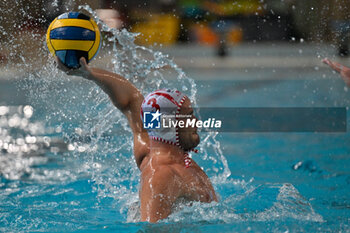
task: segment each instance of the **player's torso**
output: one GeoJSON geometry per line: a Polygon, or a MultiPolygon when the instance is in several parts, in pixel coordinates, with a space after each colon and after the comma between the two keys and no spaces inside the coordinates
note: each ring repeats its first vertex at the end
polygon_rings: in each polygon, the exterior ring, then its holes
{"type": "Polygon", "coordinates": [[[194,201],[209,202],[216,200],[216,196],[210,180],[201,168],[193,161],[192,162],[191,166],[187,167],[183,166],[175,165],[173,169],[175,169],[177,174],[181,175],[183,194],[184,196],[194,201]]]}
{"type": "Polygon", "coordinates": [[[142,169],[142,176],[148,176],[153,173],[154,173],[156,169],[169,169],[172,171],[170,177],[163,177],[169,180],[168,184],[176,186],[177,189],[181,190],[179,198],[180,197],[193,201],[210,202],[216,200],[216,196],[213,188],[211,183],[209,179],[202,169],[192,160],[191,166],[187,167],[185,166],[185,162],[182,160],[174,160],[170,158],[158,156],[153,156],[146,158],[145,165],[143,162],[142,169]]]}

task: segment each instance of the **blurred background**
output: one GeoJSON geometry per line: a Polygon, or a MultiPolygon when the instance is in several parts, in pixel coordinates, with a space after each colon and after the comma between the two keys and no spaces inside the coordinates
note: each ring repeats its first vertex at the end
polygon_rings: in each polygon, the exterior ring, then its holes
{"type": "Polygon", "coordinates": [[[137,43],[149,46],[168,46],[180,44],[199,45],[213,48],[215,54],[222,57],[228,56],[228,49],[245,42],[259,43],[264,42],[302,42],[331,43],[339,56],[348,56],[349,52],[348,32],[350,27],[349,5],[347,0],[205,0],[76,0],[58,0],[50,1],[38,0],[34,1],[28,0],[20,0],[13,2],[3,0],[0,4],[1,11],[0,16],[0,39],[1,43],[0,50],[0,62],[5,63],[11,58],[10,50],[6,48],[5,43],[18,39],[23,42],[23,31],[27,31],[33,34],[43,35],[51,21],[60,14],[69,10],[77,10],[79,5],[87,4],[93,9],[97,11],[99,15],[111,28],[125,28],[133,32],[141,33],[137,39],[137,43]]]}

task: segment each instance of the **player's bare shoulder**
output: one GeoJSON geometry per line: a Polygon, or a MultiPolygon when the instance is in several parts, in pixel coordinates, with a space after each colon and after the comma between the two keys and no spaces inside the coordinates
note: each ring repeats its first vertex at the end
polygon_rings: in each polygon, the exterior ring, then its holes
{"type": "Polygon", "coordinates": [[[167,193],[171,193],[175,198],[182,193],[181,189],[182,179],[171,165],[163,165],[153,166],[151,162],[147,166],[142,169],[141,180],[141,184],[142,186],[146,185],[152,188],[154,192],[162,193],[166,194],[167,193]]]}
{"type": "Polygon", "coordinates": [[[181,173],[182,187],[182,191],[188,199],[196,201],[206,202],[217,201],[217,198],[213,187],[210,180],[203,170],[193,161],[190,167],[186,168],[187,167],[177,167],[177,173],[181,173]]]}

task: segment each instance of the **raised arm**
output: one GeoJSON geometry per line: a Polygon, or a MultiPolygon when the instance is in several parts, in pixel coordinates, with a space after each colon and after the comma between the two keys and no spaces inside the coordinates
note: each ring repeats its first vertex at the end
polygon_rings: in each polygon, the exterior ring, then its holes
{"type": "Polygon", "coordinates": [[[80,61],[81,68],[72,70],[67,68],[57,59],[56,60],[58,67],[69,75],[76,75],[93,81],[102,88],[105,93],[107,93],[113,103],[127,118],[133,133],[134,139],[134,154],[137,165],[140,167],[143,157],[149,153],[149,140],[147,132],[143,130],[142,123],[140,117],[140,108],[144,97],[134,85],[120,75],[100,69],[88,67],[85,58],[81,58],[80,61]]]}

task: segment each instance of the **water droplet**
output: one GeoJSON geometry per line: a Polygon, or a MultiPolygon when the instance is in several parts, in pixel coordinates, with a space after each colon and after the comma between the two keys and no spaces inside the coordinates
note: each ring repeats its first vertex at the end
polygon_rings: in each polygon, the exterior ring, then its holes
{"type": "Polygon", "coordinates": [[[33,114],[33,107],[29,105],[27,105],[23,107],[23,112],[25,117],[27,118],[31,118],[33,114]]]}
{"type": "Polygon", "coordinates": [[[0,116],[3,115],[7,114],[9,112],[9,108],[6,106],[0,106],[0,116]]]}

